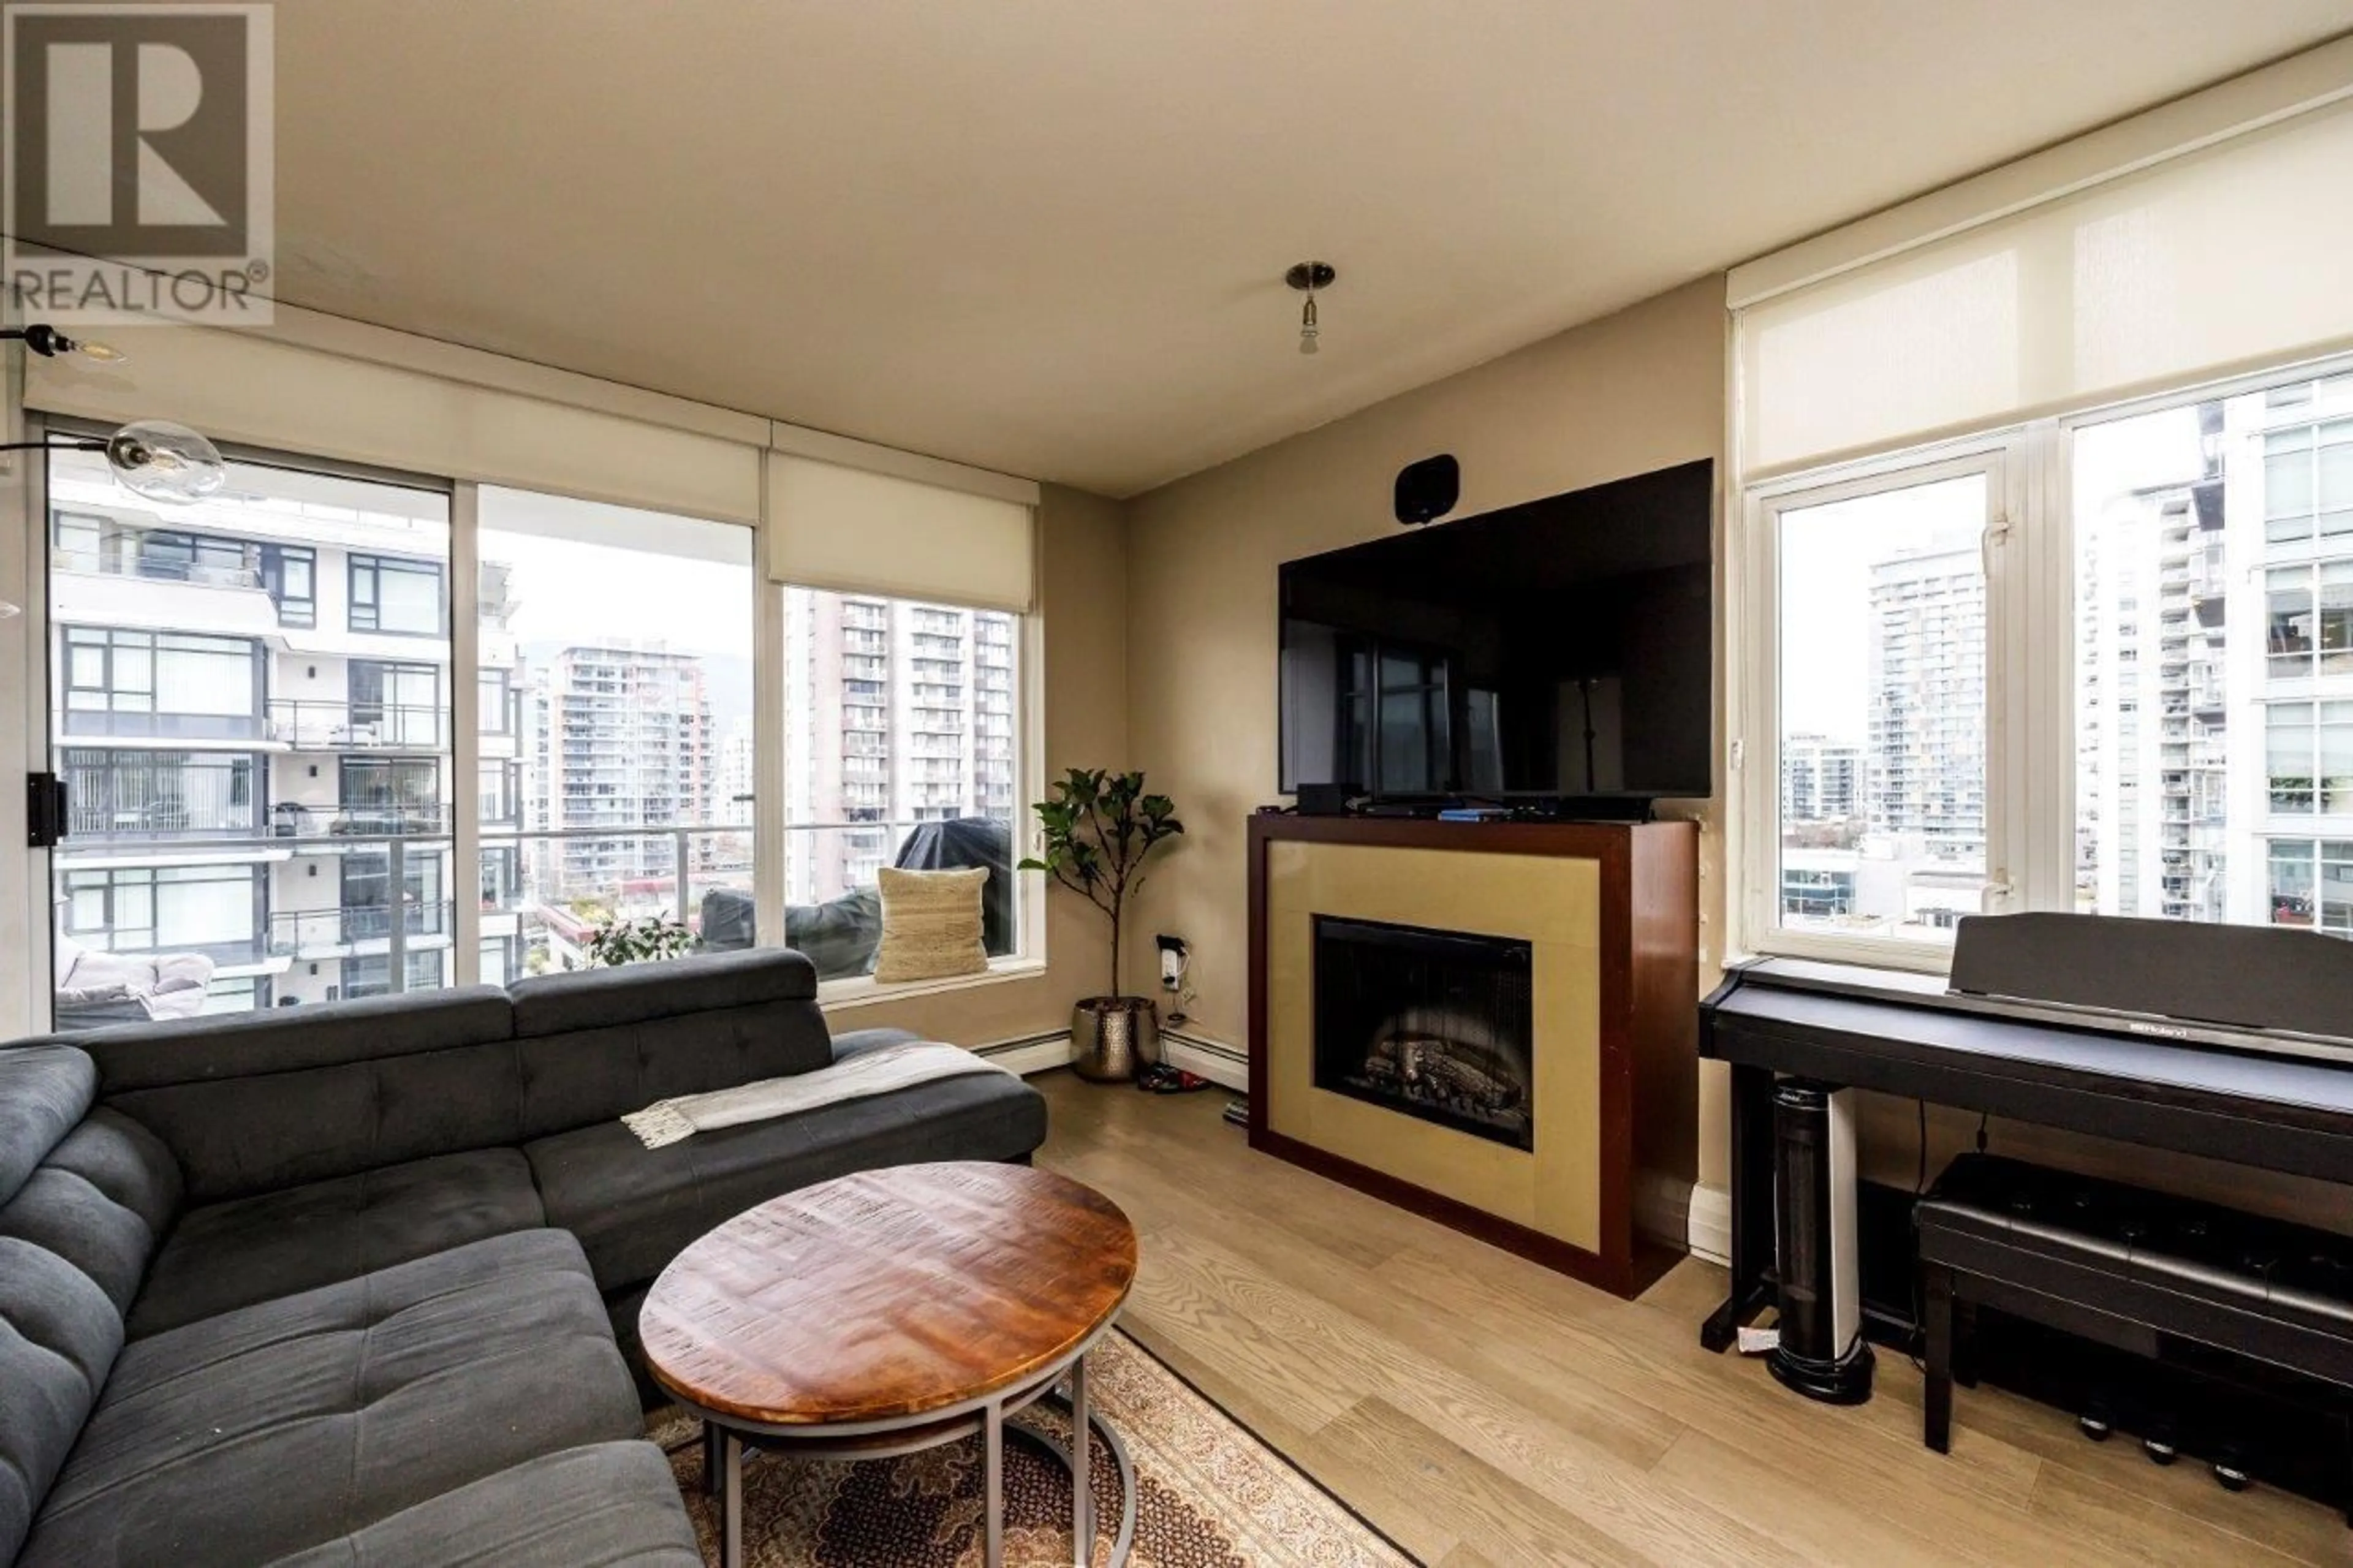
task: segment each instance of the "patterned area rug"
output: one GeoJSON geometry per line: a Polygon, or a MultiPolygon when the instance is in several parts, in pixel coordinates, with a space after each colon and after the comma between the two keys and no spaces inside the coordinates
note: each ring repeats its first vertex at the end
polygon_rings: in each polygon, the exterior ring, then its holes
{"type": "MultiPolygon", "coordinates": [[[[1138,1477],[1139,1506],[1132,1563],[1136,1568],[1401,1568],[1414,1562],[1132,1341],[1115,1331],[1100,1343],[1089,1361],[1091,1399],[1128,1447],[1138,1477]]],[[[902,1458],[850,1463],[758,1457],[745,1466],[745,1545],[749,1568],[976,1568],[982,1560],[982,1465],[978,1441],[975,1439],[902,1458]]],[[[1069,1564],[1070,1499],[1066,1471],[1031,1444],[1009,1438],[1006,1447],[1006,1562],[1008,1568],[1069,1564]]],[[[704,1495],[699,1425],[672,1407],[650,1415],[648,1434],[668,1452],[709,1563],[719,1563],[716,1502],[704,1495]]],[[[1094,1562],[1106,1563],[1118,1521],[1118,1473],[1100,1443],[1092,1446],[1100,1529],[1094,1562]]],[[[1044,1410],[1020,1417],[1065,1442],[1068,1425],[1044,1410]]]]}

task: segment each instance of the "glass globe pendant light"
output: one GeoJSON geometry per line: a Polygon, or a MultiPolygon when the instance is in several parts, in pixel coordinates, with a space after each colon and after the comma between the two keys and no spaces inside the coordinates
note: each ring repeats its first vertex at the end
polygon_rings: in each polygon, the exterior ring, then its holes
{"type": "Polygon", "coordinates": [[[227,481],[226,465],[211,441],[192,428],[165,420],[139,420],[125,426],[108,437],[58,437],[39,441],[0,444],[0,450],[70,450],[103,452],[117,480],[141,497],[168,504],[190,504],[217,492],[227,481]]]}

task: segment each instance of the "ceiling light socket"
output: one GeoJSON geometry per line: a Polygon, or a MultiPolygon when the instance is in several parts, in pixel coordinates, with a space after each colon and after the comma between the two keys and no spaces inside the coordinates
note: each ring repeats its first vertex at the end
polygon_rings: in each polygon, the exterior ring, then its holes
{"type": "Polygon", "coordinates": [[[1293,265],[1284,275],[1288,287],[1305,293],[1298,346],[1301,354],[1313,355],[1319,352],[1320,331],[1315,296],[1317,291],[1327,287],[1335,279],[1336,271],[1330,264],[1319,261],[1305,261],[1293,265]]]}

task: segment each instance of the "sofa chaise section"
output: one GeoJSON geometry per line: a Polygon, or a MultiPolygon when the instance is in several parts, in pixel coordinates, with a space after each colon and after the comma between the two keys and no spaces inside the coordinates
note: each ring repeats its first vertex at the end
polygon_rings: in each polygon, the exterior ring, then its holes
{"type": "MultiPolygon", "coordinates": [[[[723,1221],[778,1194],[849,1173],[898,1164],[944,1160],[1008,1161],[1025,1157],[1044,1140],[1046,1115],[1040,1096],[1015,1077],[992,1073],[947,1079],[774,1120],[706,1132],[650,1151],[616,1118],[533,1141],[524,1148],[551,1223],[578,1236],[602,1288],[615,1293],[649,1284],[684,1247],[723,1221]]],[[[846,1034],[839,1043],[843,1055],[909,1037],[896,1030],[846,1034]]]]}
{"type": "Polygon", "coordinates": [[[685,1246],[723,1220],[781,1193],[851,1172],[923,1160],[1008,1160],[1027,1156],[1045,1137],[1045,1104],[1033,1089],[1007,1074],[955,1078],[772,1121],[703,1133],[649,1151],[618,1119],[661,1099],[818,1069],[865,1048],[913,1037],[900,1030],[862,1031],[833,1039],[817,1002],[817,970],[798,952],[756,951],[523,981],[512,987],[515,1037],[526,1079],[524,1149],[550,1223],[579,1237],[600,1287],[616,1300],[616,1330],[630,1338],[635,1298],[685,1246]]]}
{"type": "Polygon", "coordinates": [[[351,1535],[448,1492],[555,1453],[641,1436],[640,1406],[576,1244],[562,1232],[543,1229],[492,1238],[346,1281],[212,1317],[127,1344],[36,1524],[18,1568],[211,1561],[265,1563],[351,1535]]]}
{"type": "Polygon", "coordinates": [[[183,1174],[162,1139],[122,1111],[93,1104],[101,1075],[82,1050],[38,1041],[0,1050],[0,1560],[26,1568],[170,1563],[212,1568],[277,1561],[443,1563],[494,1540],[491,1561],[517,1564],[695,1563],[692,1532],[659,1452],[641,1440],[637,1394],[575,1240],[557,1230],[529,1229],[222,1312],[129,1342],[123,1327],[183,1195],[183,1174]],[[575,1502],[588,1478],[611,1528],[591,1543],[575,1502]],[[464,1529],[495,1501],[499,1524],[463,1547],[442,1531],[464,1529]]]}

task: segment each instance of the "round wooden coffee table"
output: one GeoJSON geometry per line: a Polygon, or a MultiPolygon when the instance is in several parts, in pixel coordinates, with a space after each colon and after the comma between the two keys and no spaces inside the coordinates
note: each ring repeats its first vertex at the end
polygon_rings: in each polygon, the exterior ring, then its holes
{"type": "Polygon", "coordinates": [[[1133,1285],[1138,1249],[1133,1225],[1109,1198],[1069,1179],[1028,1166],[956,1163],[904,1166],[847,1176],[784,1195],[733,1217],[687,1247],[656,1280],[640,1312],[646,1362],[656,1381],[704,1420],[706,1471],[721,1498],[724,1568],[743,1565],[743,1462],[745,1449],[833,1459],[884,1458],[976,1436],[983,1442],[987,1568],[1000,1568],[1003,1546],[1003,1441],[1009,1431],[1051,1452],[1072,1474],[1073,1564],[1088,1568],[1094,1538],[1089,1432],[1102,1436],[1120,1475],[1124,1505],[1110,1564],[1124,1563],[1133,1541],[1137,1497],[1132,1466],[1117,1434],[1088,1406],[1085,1352],[1111,1326],[1133,1285]],[[1068,1448],[1006,1418],[1042,1401],[1067,1407],[1071,1436],[1068,1448]]]}

